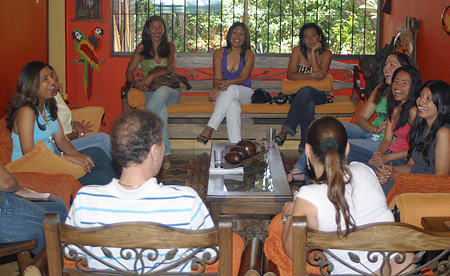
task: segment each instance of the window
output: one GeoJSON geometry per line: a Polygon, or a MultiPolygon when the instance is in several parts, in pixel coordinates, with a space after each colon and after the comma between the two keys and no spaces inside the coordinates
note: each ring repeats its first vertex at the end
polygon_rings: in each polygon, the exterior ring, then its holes
{"type": "Polygon", "coordinates": [[[346,55],[375,54],[377,41],[377,28],[378,0],[112,0],[112,56],[130,56],[141,39],[141,32],[147,18],[153,15],[161,15],[165,20],[170,40],[176,44],[179,52],[212,52],[226,43],[226,30],[236,21],[247,22],[252,40],[252,49],[257,53],[290,53],[293,47],[298,44],[298,36],[301,26],[307,22],[315,22],[322,27],[327,37],[330,48],[334,54],[346,55]]]}

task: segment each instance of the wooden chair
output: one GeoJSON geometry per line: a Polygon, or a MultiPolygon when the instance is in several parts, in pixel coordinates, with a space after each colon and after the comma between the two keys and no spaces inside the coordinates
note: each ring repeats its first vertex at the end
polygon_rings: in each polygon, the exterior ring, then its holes
{"type": "MultiPolygon", "coordinates": [[[[193,273],[207,275],[202,272],[206,263],[210,264],[215,263],[219,260],[219,272],[213,275],[232,275],[232,217],[221,217],[219,224],[215,229],[190,231],[185,229],[178,229],[155,223],[140,222],[132,223],[120,223],[102,227],[84,228],[73,227],[59,222],[58,214],[45,214],[44,224],[49,270],[50,276],[73,275],[69,273],[83,273],[87,275],[169,275],[174,273],[167,272],[170,268],[159,267],[152,271],[146,268],[141,272],[142,263],[151,264],[151,257],[159,254],[157,249],[192,248],[194,253],[184,258],[181,262],[186,263],[192,261],[192,267],[196,269],[195,265],[200,264],[200,271],[193,273]],[[121,253],[128,254],[132,258],[136,258],[136,267],[132,270],[105,262],[101,262],[112,268],[108,270],[88,270],[87,266],[86,257],[77,253],[81,250],[92,259],[93,256],[89,246],[101,247],[105,255],[98,258],[106,257],[110,247],[119,248],[121,253]],[[75,261],[76,269],[63,267],[63,257],[75,261]],[[213,253],[213,258],[208,257],[208,252],[194,254],[206,248],[217,253],[217,245],[220,249],[219,257],[213,253]],[[71,244],[71,252],[63,249],[71,244]],[[202,258],[192,258],[201,255],[202,258]]],[[[168,253],[166,259],[170,258],[168,253]]]]}
{"type": "Polygon", "coordinates": [[[33,239],[34,240],[29,240],[18,242],[8,243],[4,243],[0,244],[0,258],[3,257],[15,254],[17,258],[19,269],[22,275],[23,275],[25,268],[30,264],[31,260],[30,250],[31,250],[37,247],[37,241],[33,239]]]}
{"type": "MultiPolygon", "coordinates": [[[[328,274],[327,268],[331,267],[330,261],[322,258],[315,259],[316,255],[309,256],[311,251],[319,249],[326,253],[330,253],[329,249],[360,250],[369,251],[368,256],[375,257],[383,260],[382,265],[386,268],[381,275],[400,275],[393,273],[388,269],[391,268],[389,256],[396,253],[401,253],[394,258],[395,260],[404,252],[417,252],[412,262],[414,269],[409,272],[403,272],[401,275],[418,275],[428,268],[434,268],[433,273],[441,275],[448,275],[450,269],[449,265],[450,241],[450,232],[437,232],[427,231],[408,224],[395,222],[391,223],[372,224],[363,227],[359,227],[356,231],[352,232],[346,237],[339,237],[335,232],[331,233],[321,232],[309,229],[306,224],[306,217],[293,217],[293,248],[299,249],[293,251],[293,276],[306,275],[306,263],[319,267],[323,276],[328,274]],[[442,251],[431,259],[423,258],[425,251],[433,251],[436,250],[442,251]]],[[[348,267],[352,268],[355,263],[347,263],[348,267]]],[[[356,270],[353,274],[358,275],[362,273],[356,270]]],[[[398,258],[398,263],[406,262],[398,258]]],[[[357,262],[357,257],[353,259],[357,262]]]]}

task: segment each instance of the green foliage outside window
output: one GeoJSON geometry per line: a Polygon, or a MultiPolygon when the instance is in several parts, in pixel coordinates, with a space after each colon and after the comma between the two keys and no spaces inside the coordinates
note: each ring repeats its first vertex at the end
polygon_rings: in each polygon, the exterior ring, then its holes
{"type": "MultiPolygon", "coordinates": [[[[301,26],[308,22],[316,22],[324,31],[328,39],[330,48],[334,54],[350,55],[369,54],[376,54],[376,22],[378,0],[248,0],[248,25],[250,32],[252,48],[256,53],[290,53],[293,47],[298,44],[298,36],[301,26]]],[[[153,14],[161,15],[165,19],[170,40],[175,43],[179,52],[211,52],[226,44],[226,30],[236,21],[244,21],[244,0],[205,0],[209,5],[196,4],[202,2],[195,0],[179,0],[184,5],[177,5],[175,0],[160,0],[129,0],[125,2],[128,9],[124,9],[123,0],[112,0],[114,18],[119,30],[119,37],[123,37],[123,20],[129,20],[131,43],[130,50],[122,49],[117,51],[132,52],[141,39],[141,32],[147,18],[153,14]],[[129,17],[124,16],[128,11],[129,17]]]]}

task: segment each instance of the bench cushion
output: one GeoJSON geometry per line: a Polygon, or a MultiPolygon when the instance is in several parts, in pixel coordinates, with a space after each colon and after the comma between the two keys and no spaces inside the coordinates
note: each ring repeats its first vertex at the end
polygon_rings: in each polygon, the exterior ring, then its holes
{"type": "MultiPolygon", "coordinates": [[[[213,104],[209,102],[207,95],[203,96],[195,95],[182,95],[179,103],[177,104],[168,106],[168,114],[211,114],[214,108],[213,104]]],[[[316,106],[316,114],[349,114],[355,112],[355,105],[347,95],[343,95],[341,96],[335,96],[333,103],[316,106]]],[[[241,114],[287,114],[291,105],[287,104],[282,105],[266,103],[264,104],[246,104],[241,106],[241,114]]]]}

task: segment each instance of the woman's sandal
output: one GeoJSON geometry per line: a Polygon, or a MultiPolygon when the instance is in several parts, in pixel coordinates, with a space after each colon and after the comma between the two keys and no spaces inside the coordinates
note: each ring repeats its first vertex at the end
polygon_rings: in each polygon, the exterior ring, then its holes
{"type": "Polygon", "coordinates": [[[208,142],[209,140],[210,139],[205,136],[201,134],[197,136],[196,140],[199,142],[204,144],[205,146],[208,142]]]}
{"type": "Polygon", "coordinates": [[[292,176],[292,180],[287,183],[292,184],[304,184],[305,182],[305,180],[295,180],[295,176],[298,175],[305,175],[305,173],[301,172],[303,173],[295,173],[293,174],[292,172],[288,172],[287,175],[291,174],[292,176]]]}
{"type": "Polygon", "coordinates": [[[275,140],[275,141],[279,146],[283,146],[284,142],[285,142],[286,138],[284,139],[280,137],[282,136],[276,135],[275,140]]]}

